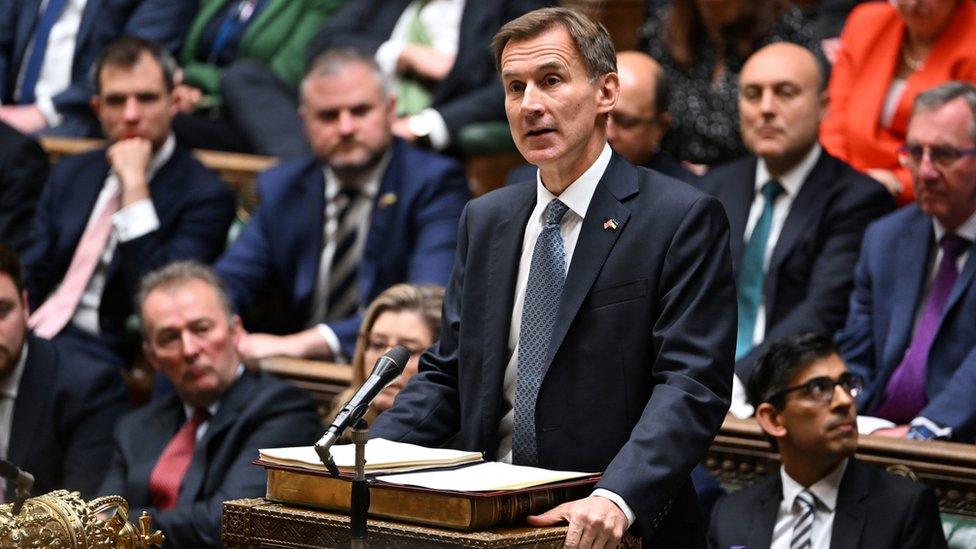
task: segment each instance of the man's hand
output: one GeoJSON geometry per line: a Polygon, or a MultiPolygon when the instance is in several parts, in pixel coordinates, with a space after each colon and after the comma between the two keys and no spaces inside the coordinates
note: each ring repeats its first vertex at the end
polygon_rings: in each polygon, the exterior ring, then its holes
{"type": "Polygon", "coordinates": [[[173,89],[173,98],[176,109],[182,113],[189,113],[196,109],[203,96],[202,91],[198,88],[184,84],[180,84],[173,89]]]}
{"type": "Polygon", "coordinates": [[[110,146],[107,152],[107,159],[120,181],[122,188],[122,207],[126,206],[140,200],[149,198],[147,175],[148,168],[152,157],[152,146],[149,140],[142,138],[132,138],[119,141],[110,146]]]}
{"type": "Polygon", "coordinates": [[[400,75],[414,75],[428,81],[437,82],[443,80],[450,71],[454,63],[454,56],[442,53],[431,47],[414,44],[406,44],[397,61],[396,72],[400,75]]]}
{"type": "Polygon", "coordinates": [[[628,521],[622,510],[610,500],[599,496],[591,496],[587,498],[562,504],[541,515],[527,517],[528,523],[533,526],[550,526],[564,521],[569,524],[564,547],[585,549],[594,548],[612,548],[618,546],[626,530],[628,521]]]}
{"type": "Polygon", "coordinates": [[[904,438],[907,434],[909,429],[909,425],[901,425],[895,427],[880,429],[871,432],[872,435],[878,435],[882,436],[900,438],[904,438]]]}
{"type": "Polygon", "coordinates": [[[317,358],[323,360],[334,360],[334,354],[315,327],[301,332],[283,336],[261,333],[245,333],[237,347],[238,355],[246,362],[253,362],[265,358],[279,356],[306,358],[317,358]]]}
{"type": "Polygon", "coordinates": [[[15,128],[22,133],[27,134],[31,134],[46,128],[47,124],[46,120],[40,110],[35,104],[29,105],[12,105],[0,107],[0,120],[15,128]]]}
{"type": "Polygon", "coordinates": [[[392,126],[392,133],[398,137],[409,143],[413,143],[416,141],[416,137],[409,128],[408,121],[408,117],[400,117],[395,120],[392,126]]]}

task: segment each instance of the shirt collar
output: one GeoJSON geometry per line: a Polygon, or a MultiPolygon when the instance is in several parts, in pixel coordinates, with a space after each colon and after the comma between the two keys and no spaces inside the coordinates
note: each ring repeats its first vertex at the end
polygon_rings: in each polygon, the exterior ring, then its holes
{"type": "MultiPolygon", "coordinates": [[[[976,212],[963,223],[955,230],[955,234],[972,242],[976,241],[976,212]]],[[[947,231],[935,217],[932,218],[936,242],[940,242],[942,238],[947,231]]]]}
{"type": "Polygon", "coordinates": [[[25,340],[23,344],[19,359],[7,376],[0,378],[0,396],[16,400],[20,382],[25,367],[28,351],[27,341],[25,340]]]}
{"type": "Polygon", "coordinates": [[[147,173],[147,180],[151,180],[155,175],[172,157],[174,153],[176,144],[174,134],[171,132],[158,151],[154,155],[149,165],[147,173]]]}
{"type": "MultiPolygon", "coordinates": [[[[822,148],[817,142],[797,165],[778,179],[784,190],[791,197],[795,197],[798,193],[807,177],[819,159],[822,148]]],[[[772,179],[764,160],[760,157],[758,160],[756,168],[755,188],[757,195],[761,190],[764,184],[772,179]]]]}
{"type": "MultiPolygon", "coordinates": [[[[392,150],[388,149],[377,165],[373,167],[367,175],[363,185],[359,190],[359,194],[370,199],[374,198],[378,193],[382,177],[384,175],[392,157],[392,150]]],[[[340,189],[339,180],[335,173],[327,164],[324,168],[324,174],[326,182],[326,200],[331,201],[338,194],[340,189]]]]}
{"type": "Polygon", "coordinates": [[[537,205],[545,206],[554,199],[558,198],[572,211],[581,218],[585,218],[587,209],[598,184],[602,178],[612,156],[612,150],[606,143],[601,153],[591,166],[576,180],[569,185],[558,197],[550,192],[542,183],[540,172],[537,169],[537,205]]]}
{"type": "MultiPolygon", "coordinates": [[[[816,497],[820,505],[826,507],[829,511],[833,512],[836,506],[840,484],[849,462],[849,458],[842,461],[834,470],[808,488],[816,497]]],[[[783,489],[783,500],[787,505],[787,509],[792,509],[796,498],[805,488],[789,476],[785,471],[785,467],[781,466],[780,471],[783,489]]]]}

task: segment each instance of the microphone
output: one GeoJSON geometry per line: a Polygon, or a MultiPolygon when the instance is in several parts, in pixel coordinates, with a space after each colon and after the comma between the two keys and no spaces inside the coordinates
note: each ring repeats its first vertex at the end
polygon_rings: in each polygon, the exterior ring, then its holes
{"type": "Polygon", "coordinates": [[[410,356],[410,352],[403,345],[397,345],[391,349],[377,361],[370,375],[355,394],[345,405],[336,416],[328,430],[315,445],[315,449],[322,461],[328,466],[332,460],[328,450],[341,436],[346,429],[356,424],[364,415],[373,399],[391,382],[402,372],[410,356]]]}
{"type": "Polygon", "coordinates": [[[13,515],[19,514],[21,507],[26,499],[29,496],[35,481],[33,475],[20,469],[12,463],[6,460],[0,459],[0,477],[1,477],[15,484],[15,499],[14,506],[12,510],[13,515]]]}

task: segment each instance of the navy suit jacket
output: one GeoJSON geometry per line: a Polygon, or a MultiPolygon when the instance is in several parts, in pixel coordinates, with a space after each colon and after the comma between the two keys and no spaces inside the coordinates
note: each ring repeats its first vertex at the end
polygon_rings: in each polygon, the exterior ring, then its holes
{"type": "MultiPolygon", "coordinates": [[[[237,240],[216,264],[216,270],[226,281],[232,298],[244,315],[248,329],[291,334],[307,327],[312,313],[324,234],[325,199],[323,166],[312,157],[282,163],[259,175],[257,185],[261,198],[257,212],[237,240]],[[271,297],[273,314],[263,317],[246,313],[271,297]]],[[[391,158],[373,204],[369,229],[357,275],[362,308],[388,287],[400,282],[446,284],[455,252],[458,218],[469,197],[466,177],[462,166],[454,160],[412,147],[399,140],[393,141],[391,158]]],[[[329,325],[342,343],[342,353],[352,356],[362,316],[357,314],[329,325]]]]}
{"type": "MultiPolygon", "coordinates": [[[[496,72],[490,46],[491,39],[503,24],[535,9],[552,5],[552,0],[499,0],[490,2],[465,2],[460,27],[458,50],[453,66],[444,79],[433,87],[432,107],[442,115],[453,141],[461,127],[473,123],[491,121],[504,121],[504,93],[496,72]]],[[[372,54],[389,38],[398,20],[413,0],[356,0],[345,4],[332,15],[308,46],[309,56],[313,57],[327,49],[349,45],[372,54]]]]}
{"type": "MultiPolygon", "coordinates": [[[[704,546],[704,527],[688,474],[704,455],[728,410],[731,393],[735,323],[735,293],[728,250],[728,223],[717,201],[672,178],[631,165],[615,153],[589,204],[570,265],[546,360],[549,366],[538,395],[536,414],[537,443],[541,466],[560,470],[605,471],[598,486],[619,494],[636,514],[636,528],[653,547],[704,546]],[[607,219],[617,220],[618,229],[603,228],[607,219]]],[[[511,185],[471,201],[462,216],[457,257],[447,291],[440,340],[421,359],[419,372],[375,423],[370,435],[431,446],[445,446],[485,452],[487,459],[496,459],[503,405],[503,377],[511,352],[508,341],[524,229],[537,200],[535,185],[511,185]]]]}
{"type": "Polygon", "coordinates": [[[211,418],[203,438],[197,442],[190,466],[184,476],[176,504],[171,510],[161,512],[152,508],[149,493],[149,477],[166,445],[186,420],[182,402],[175,394],[153,401],[123,417],[115,428],[115,454],[98,494],[119,494],[129,502],[130,516],[138,517],[144,509],[152,515],[154,527],[164,531],[167,548],[221,548],[220,531],[221,506],[224,500],[265,495],[266,472],[250,463],[258,457],[258,449],[307,445],[313,443],[322,431],[320,419],[308,394],[266,373],[246,371],[223,395],[217,414],[211,418]]]}
{"type": "MultiPolygon", "coordinates": [[[[860,258],[855,271],[855,287],[850,300],[850,310],[846,324],[836,337],[840,350],[850,370],[863,376],[866,381],[865,389],[858,399],[859,412],[869,415],[881,404],[888,381],[907,351],[913,334],[916,315],[933,262],[935,242],[932,218],[922,213],[914,203],[871,224],[865,235],[860,258]]],[[[918,414],[943,426],[952,427],[955,440],[970,441],[976,440],[976,406],[972,403],[976,388],[976,247],[975,243],[951,293],[927,359],[926,388],[929,404],[918,414]]]]}
{"type": "Polygon", "coordinates": [[[29,237],[34,218],[35,208],[49,171],[47,155],[37,142],[0,121],[0,240],[14,247],[19,253],[23,253],[30,241],[29,237]]]}
{"type": "MultiPolygon", "coordinates": [[[[232,191],[217,176],[177,146],[173,155],[155,175],[149,185],[150,197],[159,220],[160,228],[138,238],[118,245],[108,269],[106,282],[100,303],[99,318],[102,339],[117,352],[123,349],[125,319],[133,312],[133,299],[142,275],[173,261],[194,259],[208,264],[217,257],[225,245],[227,232],[235,214],[235,198],[232,191]]],[[[23,256],[31,308],[35,311],[56,288],[66,273],[110,168],[103,149],[62,159],[53,169],[38,204],[31,244],[23,256]]]]}
{"type": "MultiPolygon", "coordinates": [[[[941,525],[937,499],[929,487],[903,477],[892,475],[851,458],[840,485],[831,537],[830,549],[939,549],[947,547],[941,525]]],[[[779,506],[782,500],[782,481],[778,472],[747,487],[720,498],[714,507],[709,532],[709,544],[712,549],[726,549],[733,546],[761,548],[770,546],[779,506]]]]}
{"type": "MultiPolygon", "coordinates": [[[[88,0],[83,11],[71,65],[71,82],[68,88],[52,98],[57,111],[68,118],[75,117],[84,121],[85,126],[94,124],[88,105],[93,91],[89,78],[89,71],[103,48],[109,43],[126,34],[135,35],[161,43],[174,53],[180,47],[185,31],[196,11],[198,0],[88,0]]],[[[4,104],[13,104],[17,78],[30,53],[28,48],[39,13],[42,0],[0,0],[0,96],[4,104]]]]}
{"type": "MultiPolygon", "coordinates": [[[[111,430],[117,419],[128,411],[128,402],[120,371],[110,364],[96,362],[79,353],[73,353],[64,346],[27,334],[27,356],[14,407],[7,460],[35,476],[33,495],[40,495],[56,489],[77,490],[86,498],[93,497],[104,475],[112,454],[111,430]]],[[[7,501],[11,501],[14,486],[8,482],[7,501]]]]}
{"type": "MultiPolygon", "coordinates": [[[[847,314],[849,296],[853,286],[853,267],[857,261],[862,237],[870,222],[893,210],[894,202],[890,194],[876,181],[857,172],[845,163],[823,150],[792,204],[770,259],[763,285],[766,319],[764,342],[737,361],[736,370],[741,379],[747,380],[753,366],[771,341],[806,332],[832,334],[842,326],[847,314]]],[[[734,271],[737,275],[747,238],[746,229],[749,213],[755,194],[756,156],[750,156],[709,170],[700,180],[700,188],[719,199],[728,214],[732,232],[731,247],[734,271]]]]}

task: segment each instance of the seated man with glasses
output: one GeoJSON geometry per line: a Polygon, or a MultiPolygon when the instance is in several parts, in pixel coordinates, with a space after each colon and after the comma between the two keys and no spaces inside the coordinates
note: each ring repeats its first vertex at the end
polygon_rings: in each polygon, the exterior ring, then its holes
{"type": "Polygon", "coordinates": [[[951,82],[918,95],[900,159],[913,176],[917,202],[877,221],[867,229],[855,275],[855,284],[846,325],[835,337],[848,368],[864,377],[866,386],[858,401],[862,413],[888,420],[893,426],[878,433],[919,439],[942,438],[963,441],[976,440],[976,307],[975,262],[969,261],[976,236],[976,87],[969,83],[951,82]]]}
{"type": "Polygon", "coordinates": [[[936,498],[930,487],[864,464],[853,457],[858,441],[855,400],[862,389],[861,377],[848,371],[833,342],[826,336],[810,333],[772,342],[751,372],[747,388],[749,399],[756,409],[756,419],[782,459],[780,471],[716,502],[709,531],[709,547],[724,549],[734,546],[777,549],[812,549],[838,547],[883,549],[888,548],[946,548],[936,498]]]}

